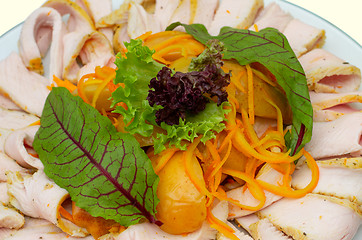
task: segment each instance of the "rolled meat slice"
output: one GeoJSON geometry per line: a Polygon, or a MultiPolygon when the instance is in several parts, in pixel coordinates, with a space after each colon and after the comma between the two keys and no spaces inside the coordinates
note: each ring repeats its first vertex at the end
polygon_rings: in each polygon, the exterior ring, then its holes
{"type": "Polygon", "coordinates": [[[83,237],[88,235],[88,232],[83,228],[78,227],[70,221],[64,218],[60,213],[60,209],[65,202],[69,197],[68,192],[56,185],[53,181],[48,178],[43,171],[39,170],[32,175],[28,174],[21,175],[11,172],[8,173],[8,192],[10,195],[10,203],[21,212],[25,215],[35,218],[42,218],[54,224],[68,234],[72,236],[83,237]]]}
{"type": "Polygon", "coordinates": [[[302,55],[315,48],[320,47],[324,44],[325,35],[325,31],[317,28],[311,25],[305,23],[297,19],[292,19],[289,23],[284,30],[283,33],[286,37],[288,41],[296,56],[299,57],[302,55]]]}
{"type": "Polygon", "coordinates": [[[14,52],[5,59],[0,62],[0,87],[4,93],[8,95],[10,99],[23,109],[25,111],[33,114],[37,116],[41,116],[41,115],[45,101],[49,93],[49,89],[47,87],[49,83],[48,79],[34,72],[29,71],[25,66],[20,57],[17,53],[14,52]]]}
{"type": "Polygon", "coordinates": [[[25,21],[22,28],[19,40],[19,52],[25,65],[29,70],[34,71],[42,75],[44,74],[44,68],[42,60],[45,56],[49,48],[49,69],[45,76],[49,79],[49,85],[51,84],[53,76],[62,77],[63,61],[63,37],[66,31],[61,15],[54,9],[47,7],[42,7],[35,10],[25,21]]]}
{"type": "Polygon", "coordinates": [[[362,112],[362,108],[360,107],[362,103],[362,92],[335,93],[316,93],[313,91],[310,92],[310,97],[313,108],[313,120],[317,122],[331,121],[336,119],[346,114],[357,112],[362,112]],[[350,103],[355,103],[355,106],[350,103]],[[356,103],[361,103],[359,105],[356,103]]]}
{"type": "Polygon", "coordinates": [[[42,163],[35,152],[32,147],[33,141],[36,133],[39,128],[39,124],[38,126],[32,126],[17,130],[9,134],[5,142],[4,148],[7,155],[16,160],[19,165],[25,168],[45,169],[42,163]]]}
{"type": "Polygon", "coordinates": [[[25,221],[24,216],[18,212],[14,209],[10,207],[4,206],[0,201],[0,228],[17,229],[19,229],[24,225],[25,221]]]}
{"type": "Polygon", "coordinates": [[[356,67],[352,65],[340,58],[331,53],[326,50],[317,48],[307,53],[299,58],[299,60],[306,74],[308,86],[309,90],[313,90],[317,92],[322,92],[337,93],[358,91],[361,83],[361,71],[356,67]]]}

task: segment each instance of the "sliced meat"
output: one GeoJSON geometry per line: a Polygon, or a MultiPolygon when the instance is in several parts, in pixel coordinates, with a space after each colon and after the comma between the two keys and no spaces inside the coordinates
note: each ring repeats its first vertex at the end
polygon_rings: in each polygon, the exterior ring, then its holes
{"type": "Polygon", "coordinates": [[[361,222],[361,218],[350,202],[342,202],[342,200],[329,197],[324,197],[320,195],[312,194],[308,194],[304,197],[296,199],[284,198],[257,213],[259,217],[266,218],[277,227],[294,239],[308,239],[329,240],[352,239],[356,233],[361,222]]]}
{"type": "Polygon", "coordinates": [[[4,149],[6,154],[12,158],[17,161],[18,164],[23,167],[28,168],[45,169],[42,163],[35,152],[32,147],[33,141],[36,133],[39,128],[39,124],[38,126],[32,126],[17,130],[10,133],[5,142],[4,149]]]}
{"type": "Polygon", "coordinates": [[[7,183],[5,182],[0,182],[0,202],[5,203],[3,204],[8,204],[9,202],[9,197],[7,193],[7,183]]]}
{"type": "Polygon", "coordinates": [[[217,10],[214,17],[209,29],[209,33],[212,35],[217,35],[222,27],[227,26],[242,29],[246,29],[250,27],[254,21],[258,13],[263,7],[263,0],[222,0],[217,10]]]}
{"type": "Polygon", "coordinates": [[[319,49],[317,48],[307,53],[299,58],[299,60],[306,74],[307,80],[308,88],[317,92],[328,92],[332,93],[349,92],[358,91],[361,83],[361,71],[356,67],[343,60],[331,53],[323,49],[319,49]]]}
{"type": "MultiPolygon", "coordinates": [[[[318,184],[312,193],[314,193],[347,199],[360,205],[362,205],[362,158],[338,158],[330,160],[317,161],[319,168],[319,179],[318,184]]],[[[306,165],[306,163],[293,172],[292,183],[292,187],[298,189],[304,188],[311,180],[310,171],[306,165]]]]}
{"type": "Polygon", "coordinates": [[[32,175],[22,175],[11,172],[8,173],[8,192],[10,195],[10,203],[21,212],[25,215],[32,217],[45,219],[56,225],[66,233],[73,236],[83,237],[89,234],[86,230],[77,226],[66,219],[63,218],[60,214],[59,209],[64,202],[69,196],[66,190],[63,189],[58,186],[51,180],[47,177],[43,171],[38,170],[37,172],[32,175]]]}
{"type": "Polygon", "coordinates": [[[155,17],[155,15],[148,13],[142,6],[142,5],[135,3],[131,3],[131,5],[128,16],[129,16],[128,21],[127,28],[128,34],[130,38],[136,38],[145,33],[149,31],[156,33],[162,31],[161,24],[158,18],[155,17]]]}
{"type": "Polygon", "coordinates": [[[4,206],[0,201],[0,227],[12,229],[17,229],[21,228],[24,224],[25,221],[24,216],[17,212],[15,209],[8,207],[4,206]]]}
{"type": "MultiPolygon", "coordinates": [[[[337,93],[316,93],[312,91],[310,93],[310,98],[312,103],[313,109],[313,120],[318,122],[331,121],[336,119],[346,114],[357,112],[361,112],[362,108],[360,109],[357,104],[355,106],[349,103],[358,103],[362,103],[362,92],[337,93]]],[[[358,105],[361,106],[361,104],[358,105]]]]}
{"type": "Polygon", "coordinates": [[[0,107],[0,127],[1,129],[5,129],[14,130],[26,127],[40,120],[39,119],[39,118],[31,114],[26,113],[26,112],[14,110],[8,110],[0,107]]]}
{"type": "Polygon", "coordinates": [[[24,111],[40,116],[42,112],[45,101],[49,93],[47,86],[49,82],[46,78],[34,72],[29,71],[25,66],[17,53],[14,52],[5,59],[0,62],[0,90],[8,95],[10,99],[23,109],[24,111]]]}
{"type": "Polygon", "coordinates": [[[182,1],[180,0],[175,0],[171,1],[167,0],[157,0],[156,2],[154,15],[159,21],[161,26],[160,26],[162,30],[165,30],[168,25],[170,24],[170,20],[173,14],[179,5],[182,1]]]}
{"type": "Polygon", "coordinates": [[[25,21],[22,28],[19,40],[19,52],[22,59],[27,68],[40,74],[44,74],[44,68],[42,60],[45,56],[49,48],[49,69],[45,76],[49,79],[49,86],[52,81],[53,75],[60,77],[62,76],[63,64],[63,37],[66,31],[65,26],[59,13],[54,9],[47,7],[42,7],[35,10],[25,21]]]}
{"type": "Polygon", "coordinates": [[[325,35],[325,31],[317,28],[311,25],[305,23],[297,19],[292,19],[286,27],[283,32],[289,42],[290,45],[297,57],[298,57],[317,47],[321,47],[324,43],[325,35]]]}
{"type": "Polygon", "coordinates": [[[312,138],[310,142],[305,145],[305,150],[309,152],[315,159],[319,159],[329,157],[337,156],[341,156],[346,154],[350,154],[354,156],[362,156],[362,112],[358,112],[344,115],[334,121],[326,122],[315,122],[313,125],[312,138]]]}
{"type": "Polygon", "coordinates": [[[63,60],[63,67],[62,78],[75,82],[77,80],[77,76],[78,75],[74,74],[75,70],[80,70],[77,62],[77,58],[84,44],[90,36],[95,30],[92,20],[86,12],[77,4],[69,0],[50,0],[45,3],[44,6],[53,8],[59,12],[61,16],[67,15],[69,14],[66,27],[67,27],[67,32],[63,38],[64,49],[63,60]]]}
{"type": "Polygon", "coordinates": [[[65,233],[60,229],[50,222],[46,220],[41,219],[29,218],[25,218],[25,223],[24,227],[17,231],[11,231],[13,232],[8,231],[8,233],[3,233],[8,238],[1,238],[2,233],[0,228],[0,238],[8,240],[40,240],[38,239],[45,240],[94,240],[94,238],[90,236],[82,238],[69,236],[69,235],[65,233]]]}
{"type": "Polygon", "coordinates": [[[256,30],[260,30],[265,28],[270,27],[277,29],[282,33],[288,24],[293,18],[290,14],[283,11],[277,3],[273,2],[263,9],[260,14],[256,18],[254,23],[249,29],[254,31],[256,30]],[[257,29],[256,29],[254,25],[256,25],[257,29]]]}
{"type": "MultiPolygon", "coordinates": [[[[242,204],[249,206],[257,206],[260,202],[254,198],[249,189],[245,189],[242,185],[241,187],[228,191],[227,194],[228,197],[238,201],[242,204]]],[[[274,169],[268,164],[265,164],[260,171],[256,178],[272,184],[278,184],[278,182],[282,182],[283,175],[274,169]]],[[[230,204],[229,209],[229,219],[237,218],[248,215],[255,211],[244,210],[234,204],[230,204]]],[[[282,198],[282,197],[269,192],[265,190],[264,191],[266,197],[266,201],[264,207],[268,206],[274,202],[282,198]]]]}
{"type": "MultiPolygon", "coordinates": [[[[210,26],[215,14],[217,8],[219,4],[219,0],[200,0],[196,1],[196,9],[194,13],[191,18],[191,23],[198,23],[202,24],[208,29],[210,26]]],[[[193,7],[191,4],[191,8],[193,7]]]]}
{"type": "Polygon", "coordinates": [[[18,172],[19,174],[28,173],[28,170],[20,166],[15,160],[11,158],[7,155],[2,152],[0,152],[0,181],[7,181],[7,178],[6,173],[10,171],[15,173],[18,172]]]}
{"type": "Polygon", "coordinates": [[[250,215],[243,217],[235,219],[236,222],[241,225],[244,229],[248,231],[251,236],[255,239],[262,240],[285,240],[292,239],[286,235],[281,231],[274,226],[268,219],[264,218],[265,219],[260,219],[254,214],[250,214],[250,215]]]}
{"type": "Polygon", "coordinates": [[[12,101],[7,97],[0,93],[0,107],[1,109],[14,110],[20,110],[22,109],[18,106],[12,101]]]}

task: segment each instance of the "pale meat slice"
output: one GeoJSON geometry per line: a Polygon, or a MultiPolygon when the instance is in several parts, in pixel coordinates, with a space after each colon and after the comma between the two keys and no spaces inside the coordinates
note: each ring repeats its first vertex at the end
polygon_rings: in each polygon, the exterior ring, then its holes
{"type": "Polygon", "coordinates": [[[7,175],[6,175],[9,171],[12,172],[17,173],[24,174],[28,172],[28,170],[22,167],[13,159],[9,157],[9,156],[2,152],[0,152],[0,181],[7,181],[7,175]]]}
{"type": "Polygon", "coordinates": [[[263,0],[222,0],[216,12],[213,20],[210,25],[209,32],[212,35],[217,35],[222,27],[227,26],[242,29],[246,29],[250,27],[254,21],[258,13],[263,7],[263,0]]]}
{"type": "Polygon", "coordinates": [[[25,168],[30,168],[43,169],[44,167],[40,160],[37,156],[35,151],[33,150],[32,146],[34,139],[36,133],[39,128],[39,125],[35,126],[31,126],[21,129],[16,130],[9,134],[5,142],[4,149],[6,154],[10,157],[17,161],[19,165],[25,168]]]}
{"type": "Polygon", "coordinates": [[[207,29],[209,28],[214,17],[214,15],[219,4],[219,0],[199,0],[197,1],[196,2],[196,7],[194,12],[193,9],[193,5],[191,5],[191,11],[193,11],[191,17],[191,23],[199,23],[204,25],[207,29]]]}
{"type": "Polygon", "coordinates": [[[357,112],[361,112],[362,110],[357,107],[361,105],[356,103],[362,103],[362,92],[335,93],[317,93],[311,90],[310,94],[310,98],[313,108],[313,120],[318,122],[331,121],[336,119],[346,114],[357,112]],[[356,104],[354,105],[350,103],[356,104]]]}
{"type": "Polygon", "coordinates": [[[61,16],[67,15],[69,14],[66,27],[67,27],[67,31],[63,38],[64,49],[63,60],[63,67],[62,78],[67,79],[76,83],[78,70],[80,69],[77,62],[77,58],[84,44],[89,38],[90,34],[92,34],[95,30],[95,28],[91,18],[89,16],[79,5],[69,0],[49,0],[43,5],[45,6],[53,8],[59,12],[61,16]]]}
{"type": "MultiPolygon", "coordinates": [[[[234,230],[234,235],[240,240],[252,240],[254,239],[236,227],[235,226],[235,225],[229,222],[227,222],[227,224],[230,228],[234,230]]],[[[216,239],[219,240],[230,240],[232,239],[225,236],[225,235],[219,232],[216,239]]]]}
{"type": "Polygon", "coordinates": [[[156,33],[162,31],[161,24],[159,19],[154,15],[147,12],[143,7],[143,6],[137,3],[131,3],[131,4],[128,15],[128,21],[127,28],[128,34],[131,39],[136,38],[145,33],[151,31],[152,33],[156,33]]]}
{"type": "MultiPolygon", "coordinates": [[[[249,206],[257,206],[260,202],[254,198],[249,189],[245,190],[244,186],[228,191],[227,194],[228,197],[238,201],[242,204],[249,206]]],[[[265,164],[262,168],[258,174],[256,178],[257,179],[276,185],[281,181],[282,183],[283,175],[274,169],[268,164],[265,164]]],[[[230,204],[229,209],[229,219],[237,218],[248,215],[254,212],[249,210],[244,210],[234,204],[230,204]]],[[[263,207],[264,208],[268,206],[274,202],[282,198],[282,197],[274,194],[265,190],[264,191],[266,199],[265,203],[263,207]]]]}
{"type": "Polygon", "coordinates": [[[0,201],[0,227],[12,229],[17,229],[21,228],[24,224],[25,220],[24,221],[24,216],[17,212],[15,209],[8,207],[4,206],[0,201]]]}
{"type": "MultiPolygon", "coordinates": [[[[76,0],[76,4],[77,2],[88,14],[92,19],[95,24],[99,21],[104,17],[108,15],[112,12],[112,0],[105,0],[101,1],[97,0],[76,0]]],[[[104,34],[110,42],[112,42],[113,36],[113,32],[112,28],[108,27],[104,28],[99,28],[98,31],[104,34]]]]}
{"type": "MultiPolygon", "coordinates": [[[[319,168],[319,180],[317,185],[313,192],[315,193],[347,199],[360,205],[362,205],[362,158],[337,158],[337,159],[317,161],[319,168]]],[[[294,171],[292,178],[292,187],[296,189],[302,189],[310,182],[311,178],[310,170],[305,164],[294,171]]]]}
{"type": "Polygon", "coordinates": [[[273,2],[263,9],[260,14],[256,18],[254,23],[249,29],[254,31],[263,29],[269,27],[274,28],[280,31],[281,33],[285,29],[287,25],[293,18],[291,14],[286,12],[280,8],[280,7],[277,3],[273,2]]]}
{"type": "MultiPolygon", "coordinates": [[[[169,234],[161,230],[157,225],[149,223],[143,223],[130,226],[126,230],[119,234],[112,233],[102,236],[99,240],[140,240],[138,239],[147,240],[163,239],[168,240],[206,240],[215,239],[217,234],[217,230],[211,227],[209,223],[206,220],[202,225],[200,229],[189,234],[175,235],[169,234]]],[[[228,213],[228,206],[227,202],[222,201],[215,204],[212,210],[213,215],[221,221],[226,222],[228,213]]]]}
{"type": "Polygon", "coordinates": [[[7,193],[7,183],[5,182],[0,182],[0,202],[5,203],[3,204],[8,204],[9,202],[9,197],[7,193]]]}
{"type": "Polygon", "coordinates": [[[94,73],[96,66],[107,66],[115,68],[116,67],[114,64],[115,56],[112,47],[109,42],[104,35],[98,32],[93,32],[84,43],[79,54],[79,58],[83,65],[82,67],[76,67],[74,72],[70,72],[70,75],[75,75],[78,80],[84,75],[90,73],[94,73]]]}
{"type": "Polygon", "coordinates": [[[25,21],[22,28],[19,40],[19,52],[22,59],[27,68],[40,74],[44,74],[44,66],[42,60],[45,56],[49,48],[49,66],[45,76],[49,79],[49,86],[52,81],[53,75],[60,77],[62,76],[63,61],[63,37],[66,31],[65,26],[59,13],[54,9],[47,7],[41,7],[34,11],[25,21]]]}
{"type": "Polygon", "coordinates": [[[26,127],[38,121],[39,121],[39,119],[36,115],[26,113],[26,112],[14,110],[8,110],[0,107],[0,129],[5,129],[14,130],[26,127]]]}
{"type": "Polygon", "coordinates": [[[20,110],[22,109],[18,106],[12,101],[7,97],[0,93],[0,108],[10,110],[20,110]]]}
{"type": "Polygon", "coordinates": [[[8,95],[10,99],[23,109],[24,111],[40,116],[42,112],[45,101],[49,93],[49,89],[47,88],[48,80],[44,77],[34,72],[29,71],[25,66],[22,61],[20,57],[17,53],[14,52],[5,59],[0,62],[0,91],[4,92],[8,95]]]}
{"type": "Polygon", "coordinates": [[[297,19],[292,19],[289,23],[285,28],[283,32],[287,39],[296,56],[299,57],[309,51],[315,48],[320,47],[324,44],[325,36],[325,31],[317,28],[311,25],[305,23],[297,19]]]}
{"type": "Polygon", "coordinates": [[[287,240],[292,239],[286,235],[281,231],[274,226],[269,220],[265,218],[264,219],[260,219],[254,214],[252,214],[247,216],[235,219],[235,221],[243,227],[253,238],[253,239],[264,240],[287,240]]]}
{"type": "Polygon", "coordinates": [[[361,73],[360,69],[355,66],[350,64],[342,59],[327,51],[327,50],[317,48],[313,50],[300,57],[299,60],[306,74],[307,80],[308,88],[317,92],[327,92],[332,93],[349,92],[358,91],[361,83],[361,73]]]}
{"type": "Polygon", "coordinates": [[[170,24],[170,20],[173,14],[179,5],[181,1],[182,0],[175,0],[171,1],[167,0],[157,0],[156,2],[154,15],[159,21],[161,26],[160,26],[162,30],[165,30],[168,25],[170,24]]]}
{"type": "Polygon", "coordinates": [[[84,229],[77,226],[68,220],[63,218],[59,211],[59,207],[70,197],[66,190],[61,188],[48,178],[43,171],[39,170],[32,175],[27,174],[22,175],[10,172],[8,174],[8,192],[10,196],[10,203],[21,212],[25,215],[29,217],[46,219],[57,226],[69,235],[80,237],[88,236],[88,232],[84,229]]]}
{"type": "Polygon", "coordinates": [[[356,157],[362,155],[362,112],[357,112],[342,116],[334,121],[326,122],[316,122],[313,124],[312,137],[311,141],[305,145],[305,150],[309,152],[315,159],[319,159],[328,157],[339,156],[349,154],[356,157]]]}
{"type": "Polygon", "coordinates": [[[15,231],[8,231],[7,236],[5,232],[4,234],[5,238],[1,238],[2,234],[1,229],[0,230],[0,239],[9,240],[25,240],[23,239],[30,240],[69,240],[93,240],[95,239],[91,236],[84,237],[82,238],[69,236],[69,235],[65,233],[60,229],[50,222],[42,219],[37,219],[25,217],[25,223],[24,227],[19,230],[15,231]]]}
{"type": "Polygon", "coordinates": [[[361,217],[355,210],[355,206],[351,203],[330,197],[326,197],[315,194],[308,194],[304,197],[295,199],[288,198],[284,198],[257,213],[259,217],[266,218],[277,227],[294,239],[308,239],[329,240],[352,239],[356,233],[361,222],[361,217]]]}

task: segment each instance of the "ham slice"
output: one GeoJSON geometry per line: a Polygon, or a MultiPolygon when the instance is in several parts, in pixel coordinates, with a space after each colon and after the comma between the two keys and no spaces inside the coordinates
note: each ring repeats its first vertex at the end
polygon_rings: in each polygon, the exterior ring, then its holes
{"type": "Polygon", "coordinates": [[[36,133],[40,126],[31,126],[23,129],[20,129],[13,132],[8,136],[5,142],[4,148],[7,155],[16,160],[19,165],[23,167],[28,168],[45,169],[42,163],[32,148],[33,141],[36,133]]]}
{"type": "Polygon", "coordinates": [[[349,103],[362,103],[362,92],[335,93],[316,93],[312,91],[310,93],[310,98],[312,103],[313,109],[313,120],[318,122],[331,121],[336,119],[346,114],[357,112],[361,112],[362,110],[358,108],[358,105],[355,106],[349,103]]]}
{"type": "MultiPolygon", "coordinates": [[[[215,14],[217,7],[218,9],[219,1],[217,0],[198,0],[196,4],[196,8],[191,17],[191,23],[198,23],[202,24],[208,29],[210,26],[215,14]]],[[[193,7],[194,6],[191,6],[191,12],[193,7]]]]}
{"type": "Polygon", "coordinates": [[[63,52],[63,37],[66,31],[65,26],[59,13],[53,9],[48,7],[42,7],[35,10],[25,21],[22,27],[19,42],[19,52],[22,59],[28,69],[36,72],[42,75],[44,72],[44,67],[42,61],[50,45],[49,56],[49,68],[46,76],[49,80],[49,86],[52,81],[53,75],[60,77],[62,76],[62,72],[63,64],[62,60],[63,52]]]}
{"type": "Polygon", "coordinates": [[[350,154],[354,156],[362,156],[362,113],[357,112],[342,116],[334,121],[326,122],[315,122],[313,126],[312,137],[311,141],[305,145],[305,150],[309,152],[315,159],[318,159],[336,156],[340,156],[350,154]]]}
{"type": "Polygon", "coordinates": [[[271,27],[277,29],[282,33],[288,24],[293,18],[290,14],[283,11],[277,3],[273,2],[263,9],[260,14],[256,18],[254,23],[249,29],[254,31],[263,29],[269,27],[271,27]],[[257,29],[254,29],[256,25],[257,29]]]}
{"type": "Polygon", "coordinates": [[[3,204],[8,204],[9,202],[9,197],[7,193],[7,183],[5,182],[0,182],[0,202],[5,203],[3,204]]]}
{"type": "Polygon", "coordinates": [[[5,59],[0,62],[0,89],[8,95],[10,99],[23,109],[24,111],[40,116],[42,112],[45,101],[49,93],[47,86],[49,82],[46,78],[34,72],[29,71],[25,66],[17,53],[14,52],[5,59]]]}
{"type": "Polygon", "coordinates": [[[299,58],[299,60],[306,74],[307,80],[308,88],[317,92],[325,92],[334,93],[349,92],[358,91],[361,83],[361,71],[356,67],[343,60],[331,53],[323,49],[314,49],[306,54],[299,58]]]}
{"type": "Polygon", "coordinates": [[[296,199],[284,198],[257,213],[259,217],[266,218],[278,228],[283,230],[288,235],[295,239],[308,239],[329,240],[352,239],[356,233],[361,222],[361,218],[356,211],[356,208],[352,203],[331,197],[326,197],[314,194],[308,194],[304,197],[296,199]]]}
{"type": "MultiPolygon", "coordinates": [[[[244,186],[228,191],[227,194],[228,197],[238,201],[242,204],[249,206],[258,206],[259,201],[254,198],[249,189],[244,190],[244,186]]],[[[265,164],[257,176],[256,179],[262,180],[269,183],[277,185],[281,181],[282,183],[283,175],[274,169],[268,164],[265,164]]],[[[234,204],[230,204],[229,209],[229,218],[232,219],[242,217],[250,214],[256,211],[244,210],[234,204]]],[[[264,191],[266,199],[265,203],[263,207],[264,208],[268,206],[274,202],[282,198],[282,197],[269,192],[265,190],[264,191]]]]}
{"type": "Polygon", "coordinates": [[[325,37],[325,31],[305,23],[297,19],[292,19],[289,23],[284,29],[283,33],[288,40],[290,45],[297,57],[299,57],[309,51],[317,47],[321,47],[323,45],[325,37]]]}
{"type": "Polygon", "coordinates": [[[18,106],[12,101],[7,97],[0,93],[0,108],[10,110],[20,110],[22,109],[18,106]]]}
{"type": "Polygon", "coordinates": [[[250,27],[254,21],[258,13],[263,7],[263,0],[222,0],[216,12],[213,20],[210,25],[209,32],[212,35],[217,35],[220,29],[224,26],[228,26],[241,29],[246,29],[250,27]]]}
{"type": "Polygon", "coordinates": [[[60,215],[59,208],[69,196],[66,190],[62,189],[46,176],[44,172],[39,170],[32,175],[27,174],[21,176],[18,174],[11,172],[8,173],[8,192],[11,196],[10,203],[21,212],[25,215],[35,218],[41,218],[49,221],[57,226],[65,232],[70,235],[79,237],[83,237],[88,235],[86,230],[77,226],[71,222],[65,219],[60,215]]]}
{"type": "Polygon", "coordinates": [[[6,173],[10,171],[13,172],[17,172],[20,174],[27,173],[28,171],[28,170],[20,166],[15,160],[11,158],[7,155],[2,152],[0,152],[0,181],[7,181],[7,178],[6,173]]]}
{"type": "Polygon", "coordinates": [[[171,1],[167,0],[157,0],[156,2],[154,15],[158,18],[159,21],[161,26],[160,26],[162,30],[165,30],[168,25],[170,24],[170,20],[173,14],[179,5],[181,1],[182,0],[175,0],[171,1]]]}
{"type": "MultiPolygon", "coordinates": [[[[358,158],[340,158],[321,161],[317,161],[319,168],[319,183],[313,191],[315,193],[347,199],[360,205],[362,204],[362,157],[358,158]]],[[[293,173],[292,182],[292,187],[298,189],[304,188],[311,180],[310,171],[305,163],[293,173]]]]}
{"type": "Polygon", "coordinates": [[[14,130],[26,127],[40,120],[39,119],[39,118],[31,114],[21,111],[8,110],[0,107],[0,127],[1,129],[5,129],[14,130]]]}

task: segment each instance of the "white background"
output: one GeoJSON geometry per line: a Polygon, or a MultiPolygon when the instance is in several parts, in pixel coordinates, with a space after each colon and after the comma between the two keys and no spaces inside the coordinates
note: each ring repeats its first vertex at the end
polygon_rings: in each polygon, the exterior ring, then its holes
{"type": "MultiPolygon", "coordinates": [[[[319,15],[335,25],[344,31],[362,45],[362,0],[290,0],[288,1],[303,7],[319,15]]],[[[1,35],[14,26],[21,22],[35,9],[45,2],[45,0],[0,0],[0,35],[1,35]]]]}

